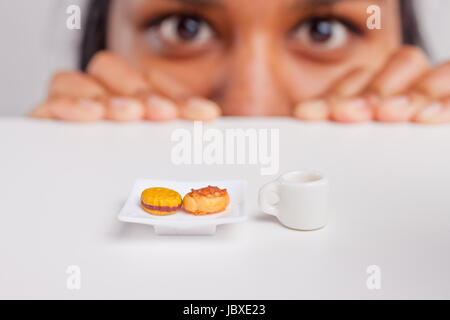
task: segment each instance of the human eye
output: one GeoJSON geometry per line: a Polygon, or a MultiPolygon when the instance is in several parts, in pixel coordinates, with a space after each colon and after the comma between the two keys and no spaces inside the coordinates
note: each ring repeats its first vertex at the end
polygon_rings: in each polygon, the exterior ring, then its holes
{"type": "Polygon", "coordinates": [[[148,25],[146,35],[151,49],[157,51],[162,54],[170,56],[186,56],[200,54],[206,52],[215,42],[216,38],[216,34],[210,23],[198,15],[188,14],[171,14],[162,16],[151,21],[148,25]]]}
{"type": "Polygon", "coordinates": [[[293,44],[295,48],[307,54],[319,56],[338,52],[349,47],[354,40],[362,35],[362,31],[354,24],[346,20],[335,17],[312,17],[303,20],[298,24],[295,27],[290,34],[290,40],[293,44]]]}

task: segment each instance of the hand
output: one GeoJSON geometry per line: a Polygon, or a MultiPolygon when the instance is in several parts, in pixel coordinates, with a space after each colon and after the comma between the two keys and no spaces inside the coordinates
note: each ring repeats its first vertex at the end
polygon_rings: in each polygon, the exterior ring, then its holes
{"type": "Polygon", "coordinates": [[[382,69],[377,72],[362,68],[353,70],[338,81],[320,98],[300,103],[295,109],[294,116],[299,119],[312,121],[331,120],[346,123],[353,123],[374,120],[384,122],[414,122],[430,124],[445,123],[450,123],[450,63],[445,63],[432,69],[425,54],[417,47],[405,46],[393,54],[382,69]]]}
{"type": "Polygon", "coordinates": [[[206,121],[215,119],[221,115],[221,110],[214,102],[199,98],[191,97],[178,85],[165,77],[161,77],[161,83],[157,87],[164,90],[177,100],[169,99],[155,92],[154,86],[151,81],[138,73],[128,65],[126,61],[114,53],[105,51],[99,53],[92,59],[86,74],[76,71],[62,72],[55,75],[50,84],[47,100],[30,113],[30,117],[54,119],[77,122],[90,122],[103,120],[120,121],[124,122],[141,120],[158,121],[167,121],[182,118],[190,120],[199,120],[206,121]]]}

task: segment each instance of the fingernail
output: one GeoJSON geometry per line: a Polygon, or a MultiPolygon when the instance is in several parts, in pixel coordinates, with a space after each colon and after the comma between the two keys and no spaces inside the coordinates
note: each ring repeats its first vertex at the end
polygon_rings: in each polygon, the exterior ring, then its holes
{"type": "Polygon", "coordinates": [[[147,100],[147,105],[152,108],[176,108],[176,107],[175,103],[168,99],[155,95],[151,95],[147,100]]]}
{"type": "Polygon", "coordinates": [[[107,111],[107,119],[112,121],[127,122],[138,121],[142,119],[144,114],[144,109],[143,105],[141,101],[133,98],[123,97],[114,97],[109,100],[107,111]]]}
{"type": "Polygon", "coordinates": [[[396,96],[381,100],[376,106],[375,111],[375,116],[376,120],[384,122],[405,122],[410,121],[413,116],[416,109],[411,100],[410,96],[396,96]]]}
{"type": "Polygon", "coordinates": [[[91,100],[82,99],[77,102],[77,106],[81,108],[89,110],[103,108],[103,107],[102,103],[92,100],[91,100]]]}
{"type": "Polygon", "coordinates": [[[372,120],[373,116],[373,111],[368,102],[366,98],[344,98],[342,99],[332,99],[330,104],[331,108],[331,116],[333,120],[340,122],[362,122],[372,120]]]}
{"type": "Polygon", "coordinates": [[[221,116],[222,112],[219,106],[214,102],[206,99],[198,98],[191,98],[185,103],[181,109],[181,113],[183,118],[187,120],[210,121],[215,119],[221,116]]]}
{"type": "Polygon", "coordinates": [[[439,124],[446,123],[450,122],[450,108],[445,105],[441,102],[436,102],[429,104],[415,116],[414,120],[417,122],[427,124],[439,124]]]}
{"type": "Polygon", "coordinates": [[[89,115],[89,121],[97,121],[105,118],[106,113],[104,105],[100,102],[92,100],[81,99],[81,100],[76,101],[76,107],[81,111],[85,111],[81,113],[83,113],[87,115],[89,115]]]}
{"type": "Polygon", "coordinates": [[[114,97],[109,100],[109,107],[116,109],[134,109],[132,108],[138,109],[142,109],[142,103],[138,100],[133,98],[123,97],[114,97]]]}
{"type": "Polygon", "coordinates": [[[422,118],[429,118],[433,117],[437,115],[443,111],[443,107],[442,103],[438,102],[434,102],[434,103],[428,105],[420,112],[419,112],[418,116],[422,118]]]}
{"type": "Polygon", "coordinates": [[[404,108],[404,107],[409,105],[410,103],[410,99],[406,96],[396,96],[398,97],[393,97],[385,99],[380,102],[380,106],[382,106],[392,108],[404,108]]]}
{"type": "Polygon", "coordinates": [[[294,117],[295,117],[301,120],[312,121],[319,121],[328,119],[329,115],[329,107],[327,101],[320,99],[315,100],[311,100],[302,102],[297,105],[294,110],[294,117]]]}
{"type": "Polygon", "coordinates": [[[420,113],[421,116],[426,117],[432,117],[438,114],[442,111],[442,104],[438,102],[436,102],[431,104],[430,104],[423,109],[420,113]]]}
{"type": "Polygon", "coordinates": [[[170,100],[157,95],[153,95],[148,97],[146,101],[147,101],[146,112],[146,119],[152,121],[167,121],[176,119],[178,116],[178,108],[176,104],[170,100]]]}

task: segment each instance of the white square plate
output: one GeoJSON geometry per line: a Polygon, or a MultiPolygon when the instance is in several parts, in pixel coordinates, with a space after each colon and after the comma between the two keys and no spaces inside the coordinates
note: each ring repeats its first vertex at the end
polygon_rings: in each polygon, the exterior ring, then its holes
{"type": "Polygon", "coordinates": [[[246,203],[247,185],[247,181],[243,180],[228,180],[216,181],[212,180],[204,181],[175,181],[143,179],[138,179],[135,183],[133,188],[127,200],[118,217],[119,220],[124,222],[153,225],[157,235],[210,235],[215,233],[217,225],[240,222],[247,219],[246,203]],[[199,189],[209,185],[216,186],[222,188],[226,188],[230,197],[230,203],[227,209],[221,213],[202,216],[194,216],[183,211],[183,208],[173,215],[165,216],[160,216],[152,215],[146,212],[141,208],[140,201],[141,194],[145,189],[153,187],[163,187],[172,189],[178,192],[183,197],[193,189],[199,189]]]}

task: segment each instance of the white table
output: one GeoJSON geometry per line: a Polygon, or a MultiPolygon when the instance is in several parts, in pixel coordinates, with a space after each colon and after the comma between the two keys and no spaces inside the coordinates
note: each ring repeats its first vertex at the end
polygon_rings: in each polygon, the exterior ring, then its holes
{"type": "Polygon", "coordinates": [[[304,124],[291,119],[271,118],[262,119],[226,118],[209,125],[218,128],[280,128],[280,172],[296,169],[318,169],[328,174],[332,184],[333,215],[327,228],[313,232],[299,232],[284,228],[273,217],[264,215],[257,208],[257,191],[260,186],[274,177],[260,175],[260,167],[251,165],[176,166],[171,163],[170,152],[174,144],[170,140],[171,132],[178,127],[193,128],[190,122],[121,124],[105,123],[87,125],[3,118],[0,123],[0,298],[51,298],[74,299],[89,298],[214,299],[390,298],[450,298],[450,126],[429,126],[368,124],[347,126],[329,123],[319,124],[304,124]],[[198,237],[162,237],[154,235],[153,227],[120,223],[116,217],[137,177],[168,179],[246,178],[249,183],[249,220],[244,223],[219,227],[215,236],[198,237]],[[74,264],[81,268],[81,290],[68,290],[66,268],[74,264]],[[381,290],[368,290],[366,268],[375,264],[381,268],[381,290]]]}

